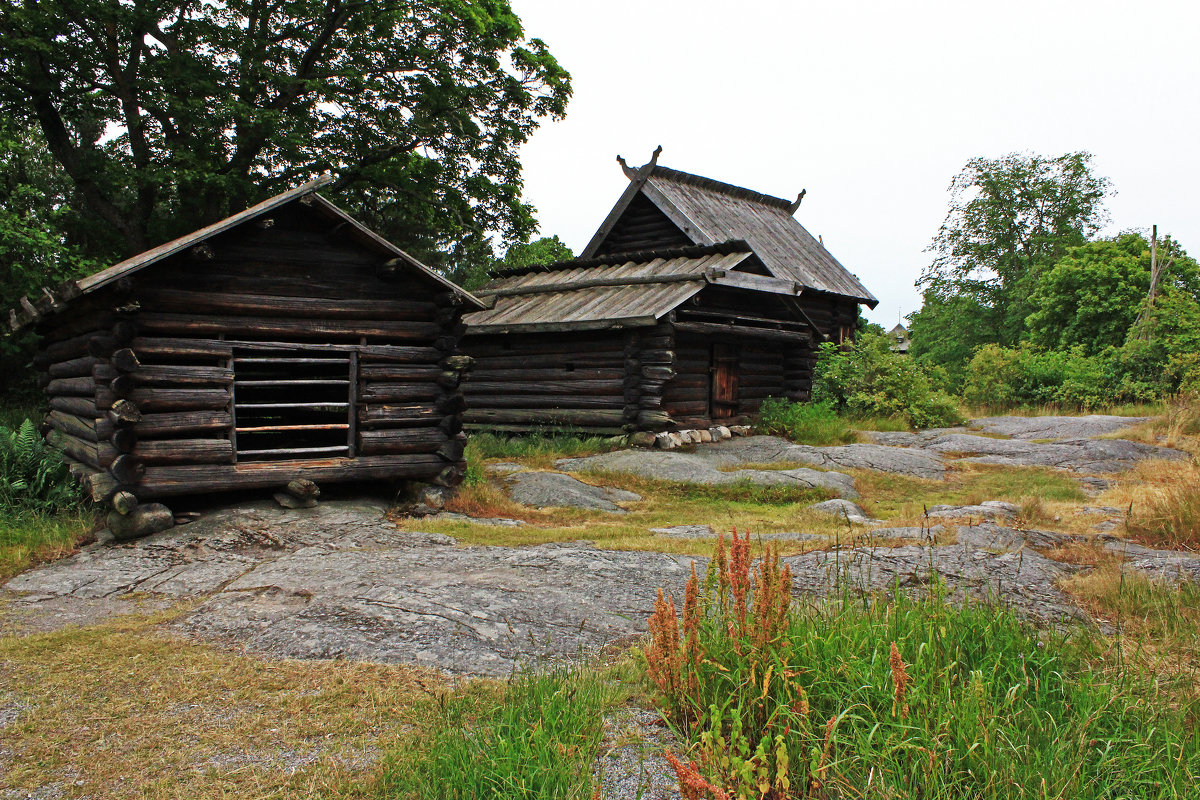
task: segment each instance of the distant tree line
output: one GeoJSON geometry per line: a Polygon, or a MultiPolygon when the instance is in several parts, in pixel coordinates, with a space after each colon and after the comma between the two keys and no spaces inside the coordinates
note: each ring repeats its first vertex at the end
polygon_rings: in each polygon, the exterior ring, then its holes
{"type": "Polygon", "coordinates": [[[929,248],[934,258],[919,280],[924,305],[910,317],[911,355],[953,392],[978,405],[1054,404],[1090,408],[1108,404],[1149,401],[1182,391],[1200,390],[1200,266],[1167,234],[1151,243],[1146,231],[1128,231],[1109,238],[1096,238],[1108,218],[1102,202],[1112,191],[1108,180],[1094,174],[1088,152],[1053,157],[1013,154],[997,159],[975,158],[951,181],[949,214],[929,248]],[[1152,282],[1152,260],[1158,271],[1152,282]]]}

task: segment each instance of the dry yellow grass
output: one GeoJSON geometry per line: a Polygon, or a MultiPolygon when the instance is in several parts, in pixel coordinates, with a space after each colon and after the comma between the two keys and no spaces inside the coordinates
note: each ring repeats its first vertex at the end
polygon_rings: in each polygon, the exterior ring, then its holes
{"type": "Polygon", "coordinates": [[[163,616],[119,619],[96,627],[0,639],[0,706],[18,717],[0,732],[0,763],[0,787],[28,790],[59,783],[65,795],[98,798],[334,798],[363,796],[378,776],[378,756],[408,740],[416,740],[432,714],[431,692],[445,691],[445,680],[434,673],[406,667],[340,662],[267,661],[173,638],[158,630],[163,616]]]}
{"type": "Polygon", "coordinates": [[[1128,534],[1138,541],[1157,546],[1193,549],[1200,549],[1200,461],[1193,459],[1189,461],[1147,461],[1141,463],[1127,473],[1097,500],[1100,504],[1129,509],[1126,527],[1128,534]]]}

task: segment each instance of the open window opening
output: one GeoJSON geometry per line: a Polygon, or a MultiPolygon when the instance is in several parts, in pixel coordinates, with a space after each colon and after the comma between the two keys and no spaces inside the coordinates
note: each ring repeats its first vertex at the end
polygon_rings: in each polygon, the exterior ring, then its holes
{"type": "Polygon", "coordinates": [[[245,462],[353,456],[356,353],[345,351],[327,352],[298,348],[294,350],[235,349],[232,361],[234,374],[233,437],[236,461],[245,462]]]}

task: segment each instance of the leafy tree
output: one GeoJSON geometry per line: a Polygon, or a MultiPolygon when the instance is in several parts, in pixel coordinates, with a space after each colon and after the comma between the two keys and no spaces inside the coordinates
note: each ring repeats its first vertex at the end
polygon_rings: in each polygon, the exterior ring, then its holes
{"type": "Polygon", "coordinates": [[[478,289],[488,282],[492,274],[505,269],[524,267],[537,264],[547,264],[571,259],[573,255],[570,249],[556,236],[540,238],[531,242],[517,242],[510,245],[503,257],[476,261],[458,272],[456,279],[463,287],[469,290],[478,289]]]}
{"type": "MultiPolygon", "coordinates": [[[[0,333],[7,330],[7,310],[15,306],[22,295],[35,296],[40,289],[101,266],[81,256],[91,240],[106,235],[102,226],[87,226],[68,203],[73,187],[59,166],[49,155],[36,129],[18,126],[9,118],[0,119],[0,316],[0,333]]],[[[33,337],[28,334],[15,337],[0,334],[0,394],[12,396],[18,389],[31,396],[35,393],[31,374],[24,368],[32,351],[33,337]]]]}
{"type": "MultiPolygon", "coordinates": [[[[1151,256],[1149,243],[1138,233],[1127,233],[1112,239],[1094,241],[1068,250],[1065,256],[1041,276],[1030,298],[1031,313],[1027,319],[1030,342],[1047,348],[1064,349],[1079,346],[1088,354],[1095,354],[1110,346],[1119,347],[1125,342],[1132,326],[1146,300],[1150,285],[1151,256]]],[[[1181,302],[1184,297],[1200,298],[1200,267],[1169,237],[1160,245],[1159,256],[1166,263],[1160,280],[1163,299],[1181,292],[1173,301],[1181,302]]]]}
{"type": "Polygon", "coordinates": [[[891,350],[892,340],[884,333],[865,332],[854,341],[836,345],[829,341],[819,346],[814,378],[812,400],[829,406],[839,412],[859,417],[885,417],[899,419],[913,427],[922,428],[953,424],[962,420],[956,402],[942,390],[935,388],[930,376],[917,361],[891,350]]]}
{"type": "MultiPolygon", "coordinates": [[[[1069,247],[1082,245],[1098,230],[1106,217],[1101,203],[1110,192],[1108,179],[1093,175],[1089,153],[1077,152],[1055,157],[1013,154],[996,159],[972,158],[950,184],[950,211],[929,249],[936,255],[917,283],[940,299],[962,296],[994,312],[995,342],[1012,345],[1021,338],[1024,322],[1030,311],[1028,299],[1041,274],[1063,256],[1069,247]]],[[[927,333],[945,334],[926,325],[927,333]]]]}
{"type": "Polygon", "coordinates": [[[497,270],[548,264],[570,260],[575,256],[571,250],[557,235],[543,237],[528,243],[515,243],[508,248],[503,259],[498,260],[495,266],[497,270]]]}
{"type": "Polygon", "coordinates": [[[910,356],[927,367],[936,366],[944,369],[947,377],[946,386],[950,391],[959,391],[964,383],[966,367],[978,348],[998,339],[997,313],[970,296],[957,294],[944,295],[932,288],[924,290],[922,308],[909,316],[910,356]]]}
{"type": "Polygon", "coordinates": [[[72,182],[67,204],[115,233],[115,244],[88,243],[87,255],[108,260],[184,233],[327,171],[337,176],[330,191],[384,235],[447,272],[492,257],[488,231],[522,242],[535,228],[531,206],[522,202],[518,149],[542,119],[562,117],[571,90],[569,77],[539,39],[527,39],[507,0],[294,0],[282,4],[259,0],[10,0],[0,10],[0,111],[21,125],[36,126],[55,162],[72,182]]]}

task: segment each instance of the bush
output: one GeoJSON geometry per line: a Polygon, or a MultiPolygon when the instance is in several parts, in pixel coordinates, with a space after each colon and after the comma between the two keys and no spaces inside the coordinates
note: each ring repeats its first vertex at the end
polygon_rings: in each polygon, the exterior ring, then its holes
{"type": "Polygon", "coordinates": [[[950,395],[935,387],[932,377],[918,362],[891,350],[891,340],[885,335],[863,333],[857,342],[840,345],[825,343],[820,346],[814,378],[813,400],[819,403],[827,403],[839,412],[857,417],[883,417],[901,419],[914,428],[927,428],[957,424],[963,420],[956,402],[950,395]]]}
{"type": "Polygon", "coordinates": [[[1132,339],[1120,348],[1112,347],[1090,356],[1078,347],[1067,350],[1045,350],[1026,343],[1008,348],[993,344],[982,346],[968,364],[962,396],[965,402],[976,407],[1010,408],[1024,406],[1050,405],[1085,410],[1092,410],[1116,404],[1154,402],[1200,382],[1200,355],[1184,352],[1171,353],[1161,342],[1132,339]]]}
{"type": "Polygon", "coordinates": [[[752,570],[749,538],[735,538],[727,553],[721,539],[703,586],[694,574],[686,586],[681,618],[672,599],[659,593],[645,663],[658,703],[688,745],[687,763],[671,755],[685,798],[739,798],[860,797],[873,784],[879,797],[996,798],[1171,798],[1193,796],[1200,790],[1200,735],[1194,727],[1195,700],[1175,705],[1155,686],[1128,674],[1111,683],[1087,662],[1093,652],[1060,633],[1040,632],[1023,624],[1011,610],[989,606],[950,604],[938,583],[914,596],[898,594],[894,600],[853,594],[848,583],[841,598],[802,609],[790,605],[790,573],[771,549],[752,570]]]}
{"type": "Polygon", "coordinates": [[[855,433],[829,402],[798,403],[784,399],[768,398],[760,408],[756,429],[762,433],[784,437],[794,442],[812,445],[828,445],[852,442],[856,437],[855,433]]]}
{"type": "Polygon", "coordinates": [[[70,477],[66,466],[58,452],[47,446],[32,421],[26,418],[16,430],[0,427],[0,508],[10,512],[27,511],[50,514],[78,505],[81,498],[79,490],[70,477]]]}

